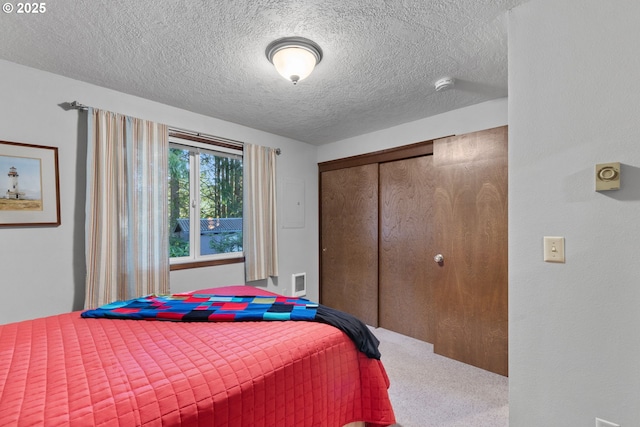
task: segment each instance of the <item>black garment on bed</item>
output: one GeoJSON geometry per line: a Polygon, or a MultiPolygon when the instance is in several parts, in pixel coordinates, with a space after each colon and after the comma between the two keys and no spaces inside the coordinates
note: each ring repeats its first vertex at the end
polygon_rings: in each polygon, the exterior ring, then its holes
{"type": "Polygon", "coordinates": [[[315,321],[331,325],[345,332],[356,345],[359,350],[366,354],[369,358],[380,359],[381,355],[378,349],[379,341],[366,325],[353,315],[319,304],[316,311],[315,321]]]}

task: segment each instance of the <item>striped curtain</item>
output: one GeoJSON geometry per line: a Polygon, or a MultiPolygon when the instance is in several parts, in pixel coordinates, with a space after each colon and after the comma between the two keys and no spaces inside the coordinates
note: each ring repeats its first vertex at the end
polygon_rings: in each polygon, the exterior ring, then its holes
{"type": "Polygon", "coordinates": [[[243,167],[244,172],[243,183],[245,199],[243,213],[244,223],[243,227],[245,262],[245,276],[247,282],[265,279],[270,276],[278,276],[277,218],[276,211],[276,149],[249,144],[244,144],[243,167]]]}
{"type": "Polygon", "coordinates": [[[168,177],[168,126],[96,109],[88,109],[88,124],[86,219],[86,262],[87,270],[85,308],[91,309],[116,300],[129,299],[153,293],[164,294],[169,292],[168,221],[167,183],[168,177]]]}

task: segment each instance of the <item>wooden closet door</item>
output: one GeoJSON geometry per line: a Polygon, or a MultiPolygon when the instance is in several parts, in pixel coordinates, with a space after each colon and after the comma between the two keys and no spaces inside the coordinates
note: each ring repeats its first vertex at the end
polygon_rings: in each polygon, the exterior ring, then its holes
{"type": "Polygon", "coordinates": [[[435,327],[433,286],[439,272],[433,265],[434,208],[433,203],[434,183],[433,156],[423,156],[416,158],[401,160],[380,164],[380,212],[379,297],[380,301],[379,312],[380,327],[432,343],[435,335],[435,327]]]}
{"type": "Polygon", "coordinates": [[[353,314],[368,325],[378,326],[378,164],[360,166],[324,172],[321,173],[321,277],[320,296],[322,304],[353,314]]]}
{"type": "Polygon", "coordinates": [[[443,253],[444,263],[440,267],[442,278],[435,286],[436,324],[434,352],[502,375],[508,375],[508,333],[507,216],[507,127],[503,127],[434,141],[434,169],[437,175],[434,197],[436,234],[434,252],[443,253]]]}

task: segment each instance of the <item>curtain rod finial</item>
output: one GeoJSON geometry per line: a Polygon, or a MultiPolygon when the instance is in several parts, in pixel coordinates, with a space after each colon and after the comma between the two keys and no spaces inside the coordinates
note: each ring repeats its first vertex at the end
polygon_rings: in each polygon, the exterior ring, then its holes
{"type": "Polygon", "coordinates": [[[87,106],[82,104],[77,101],[72,101],[69,105],[72,109],[85,110],[89,108],[87,106]]]}

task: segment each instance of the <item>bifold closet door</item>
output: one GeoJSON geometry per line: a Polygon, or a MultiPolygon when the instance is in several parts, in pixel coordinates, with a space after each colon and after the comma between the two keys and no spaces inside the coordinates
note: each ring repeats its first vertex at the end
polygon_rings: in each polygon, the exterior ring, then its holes
{"type": "Polygon", "coordinates": [[[321,172],[321,292],[320,296],[322,304],[353,314],[368,325],[378,327],[378,164],[360,166],[321,172]]]}
{"type": "Polygon", "coordinates": [[[440,268],[442,274],[434,288],[436,316],[434,352],[502,375],[508,375],[508,272],[507,133],[507,126],[435,141],[433,159],[436,174],[434,199],[435,209],[435,251],[443,255],[444,260],[440,268]]]}
{"type": "Polygon", "coordinates": [[[433,343],[435,331],[435,310],[433,288],[439,272],[433,264],[434,208],[433,204],[434,184],[433,156],[423,156],[380,164],[380,210],[379,295],[380,302],[379,311],[380,327],[428,342],[433,343]]]}

